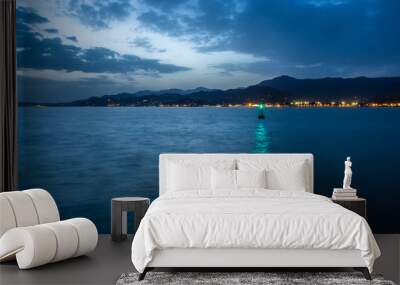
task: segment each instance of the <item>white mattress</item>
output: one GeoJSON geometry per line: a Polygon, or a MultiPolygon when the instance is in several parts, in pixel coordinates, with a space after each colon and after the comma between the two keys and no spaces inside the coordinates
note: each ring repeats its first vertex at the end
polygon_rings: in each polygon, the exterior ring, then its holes
{"type": "Polygon", "coordinates": [[[201,195],[195,191],[186,191],[178,194],[173,192],[164,194],[153,202],[141,223],[134,238],[132,246],[132,260],[135,267],[141,273],[152,260],[156,250],[176,248],[183,249],[187,248],[196,249],[219,249],[223,248],[238,249],[321,249],[344,250],[359,250],[367,267],[372,271],[374,260],[381,254],[367,222],[362,217],[331,202],[328,198],[310,193],[304,192],[260,190],[254,189],[232,193],[222,193],[220,197],[201,195]]]}

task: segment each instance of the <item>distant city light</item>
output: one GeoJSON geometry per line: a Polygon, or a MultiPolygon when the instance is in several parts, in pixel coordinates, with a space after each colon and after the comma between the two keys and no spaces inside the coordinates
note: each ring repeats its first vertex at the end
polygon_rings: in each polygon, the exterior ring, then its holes
{"type": "MultiPolygon", "coordinates": [[[[162,104],[150,105],[148,106],[171,107],[220,107],[241,108],[239,107],[256,108],[262,110],[266,108],[279,108],[284,107],[307,108],[327,108],[331,107],[338,108],[347,108],[370,107],[400,107],[400,102],[373,102],[343,101],[337,102],[333,101],[329,102],[315,101],[293,101],[285,103],[257,103],[249,102],[245,103],[229,104],[221,104],[213,105],[208,104],[204,105],[182,104],[162,104]]],[[[116,102],[109,101],[107,105],[109,107],[124,107],[116,102]]],[[[137,105],[130,105],[129,106],[134,107],[137,105]]],[[[36,107],[41,107],[40,105],[36,105],[36,107]]]]}

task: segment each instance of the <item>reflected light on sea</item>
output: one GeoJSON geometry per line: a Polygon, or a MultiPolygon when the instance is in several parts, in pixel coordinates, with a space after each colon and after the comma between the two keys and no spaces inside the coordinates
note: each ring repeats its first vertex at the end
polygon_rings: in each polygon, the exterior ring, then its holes
{"type": "Polygon", "coordinates": [[[258,122],[255,131],[255,146],[253,152],[256,153],[267,153],[269,152],[270,138],[264,121],[260,122],[258,122]]]}

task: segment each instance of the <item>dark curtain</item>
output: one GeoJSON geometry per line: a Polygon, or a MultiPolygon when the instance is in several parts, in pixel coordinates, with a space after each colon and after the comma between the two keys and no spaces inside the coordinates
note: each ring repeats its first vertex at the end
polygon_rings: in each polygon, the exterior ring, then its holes
{"type": "Polygon", "coordinates": [[[16,0],[0,0],[0,66],[1,70],[0,77],[0,133],[1,137],[0,144],[0,192],[17,190],[17,179],[18,175],[17,162],[17,113],[16,78],[16,35],[15,31],[16,27],[16,0]]]}

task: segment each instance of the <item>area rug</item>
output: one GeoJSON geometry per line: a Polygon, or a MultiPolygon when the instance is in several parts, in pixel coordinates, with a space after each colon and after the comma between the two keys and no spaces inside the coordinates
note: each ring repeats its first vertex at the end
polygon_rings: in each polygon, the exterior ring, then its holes
{"type": "Polygon", "coordinates": [[[139,285],[154,284],[160,285],[167,284],[176,285],[193,284],[234,285],[239,284],[243,285],[250,284],[283,285],[311,284],[346,285],[354,284],[383,285],[396,285],[392,281],[384,280],[382,276],[378,275],[373,275],[373,281],[366,280],[360,272],[320,272],[316,273],[312,272],[148,272],[144,280],[138,282],[138,273],[132,273],[122,274],[116,284],[119,285],[132,285],[141,284],[139,285]]]}

